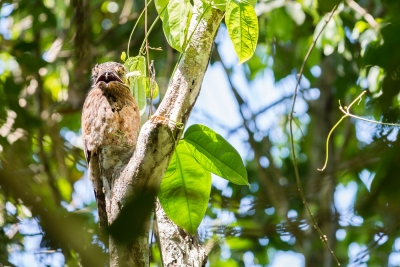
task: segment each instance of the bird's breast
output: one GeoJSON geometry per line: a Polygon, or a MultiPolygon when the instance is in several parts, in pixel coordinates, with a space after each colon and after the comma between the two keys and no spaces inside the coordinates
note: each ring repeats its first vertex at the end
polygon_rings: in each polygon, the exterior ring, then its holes
{"type": "Polygon", "coordinates": [[[96,151],[100,146],[111,145],[131,147],[135,145],[137,141],[138,131],[140,123],[140,116],[137,104],[130,92],[126,87],[114,81],[107,83],[101,82],[89,92],[84,105],[82,116],[82,129],[85,143],[89,151],[96,151]]]}

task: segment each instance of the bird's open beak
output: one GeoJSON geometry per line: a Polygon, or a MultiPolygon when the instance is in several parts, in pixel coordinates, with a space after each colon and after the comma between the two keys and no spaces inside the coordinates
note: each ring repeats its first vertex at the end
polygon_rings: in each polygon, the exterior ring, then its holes
{"type": "Polygon", "coordinates": [[[100,82],[105,82],[107,84],[112,81],[115,81],[120,83],[124,85],[125,85],[123,81],[120,79],[118,75],[111,71],[106,71],[104,72],[98,76],[95,82],[95,86],[96,85],[100,82]]]}

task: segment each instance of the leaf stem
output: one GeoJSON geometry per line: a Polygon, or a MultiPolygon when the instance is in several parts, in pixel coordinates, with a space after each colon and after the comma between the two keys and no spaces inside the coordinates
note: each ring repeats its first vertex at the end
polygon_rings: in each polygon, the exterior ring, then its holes
{"type": "Polygon", "coordinates": [[[132,38],[132,37],[137,25],[145,11],[146,9],[147,11],[147,6],[153,1],[151,0],[146,4],[146,5],[145,9],[142,11],[137,20],[132,30],[128,41],[127,52],[127,58],[129,58],[129,52],[130,42],[132,38]]]}
{"type": "Polygon", "coordinates": [[[347,106],[343,107],[342,107],[339,99],[339,108],[345,115],[341,117],[341,119],[333,126],[328,135],[326,142],[326,156],[325,163],[323,167],[319,169],[316,170],[320,171],[324,171],[327,165],[329,157],[329,143],[330,137],[333,132],[343,119],[349,116],[348,110],[357,102],[357,100],[361,101],[362,96],[367,92],[365,91],[363,91],[356,99],[355,98],[347,108],[347,106]]]}
{"type": "Polygon", "coordinates": [[[326,157],[324,166],[320,169],[319,168],[316,170],[320,171],[323,171],[326,167],[328,162],[329,156],[329,143],[330,137],[336,127],[342,122],[344,118],[348,117],[348,115],[343,115],[340,120],[333,126],[328,135],[326,142],[326,157]]]}
{"type": "Polygon", "coordinates": [[[165,5],[165,6],[160,13],[156,18],[148,30],[147,34],[146,34],[141,46],[139,50],[139,55],[142,54],[143,48],[144,48],[148,38],[152,30],[157,22],[160,18],[161,15],[167,7],[167,5],[165,5]]]}
{"type": "MultiPolygon", "coordinates": [[[[153,113],[152,108],[152,95],[151,76],[150,78],[151,73],[150,64],[149,47],[148,38],[145,38],[146,57],[147,59],[148,78],[148,84],[150,93],[149,110],[149,114],[151,114],[153,113]]],[[[147,4],[147,0],[145,0],[146,5],[145,10],[145,34],[147,37],[148,29],[148,24],[147,26],[148,19],[147,4]]]]}

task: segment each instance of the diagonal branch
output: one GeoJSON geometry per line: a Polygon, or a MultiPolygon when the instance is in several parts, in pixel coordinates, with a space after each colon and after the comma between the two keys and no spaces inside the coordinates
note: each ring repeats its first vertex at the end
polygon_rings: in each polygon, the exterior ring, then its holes
{"type": "Polygon", "coordinates": [[[346,0],[346,2],[350,8],[351,8],[356,12],[362,16],[368,23],[373,28],[379,33],[380,29],[378,24],[372,15],[370,14],[356,2],[353,0],[346,0]]]}
{"type": "MultiPolygon", "coordinates": [[[[158,109],[150,120],[145,123],[142,127],[134,154],[130,159],[128,164],[122,169],[121,173],[115,173],[116,177],[113,187],[113,195],[110,206],[109,221],[114,222],[132,198],[145,193],[154,194],[158,189],[167,168],[177,142],[183,132],[177,126],[175,122],[184,124],[186,123],[199,94],[204,75],[207,68],[215,36],[224,12],[214,9],[209,10],[205,15],[195,8],[202,5],[201,0],[194,0],[195,7],[189,28],[189,33],[192,37],[172,78],[165,96],[158,109]]],[[[127,266],[147,266],[149,252],[147,241],[148,227],[140,238],[136,238],[124,249],[113,250],[110,243],[110,254],[117,253],[116,257],[130,258],[134,255],[136,263],[127,266]],[[142,259],[139,264],[137,260],[138,256],[142,259]]]]}

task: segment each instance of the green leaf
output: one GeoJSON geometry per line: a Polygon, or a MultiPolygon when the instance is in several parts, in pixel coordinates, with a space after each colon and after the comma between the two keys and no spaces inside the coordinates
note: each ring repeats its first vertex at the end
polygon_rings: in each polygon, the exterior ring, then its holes
{"type": "Polygon", "coordinates": [[[211,172],[233,183],[240,185],[248,185],[247,171],[239,154],[233,146],[226,141],[223,137],[206,126],[198,124],[196,124],[189,127],[185,132],[183,141],[187,148],[196,159],[198,163],[211,172]]]}
{"type": "Polygon", "coordinates": [[[141,56],[137,56],[135,57],[131,57],[127,59],[124,65],[128,71],[127,78],[129,82],[129,87],[131,91],[137,102],[141,116],[145,112],[147,103],[146,96],[146,92],[148,85],[146,74],[147,66],[145,57],[141,56]]]}
{"type": "Polygon", "coordinates": [[[211,188],[211,176],[210,172],[201,167],[185,146],[181,140],[175,151],[159,189],[158,197],[163,208],[167,215],[173,222],[193,235],[194,235],[204,216],[208,205],[211,188]]]}
{"type": "Polygon", "coordinates": [[[121,54],[121,59],[124,63],[126,59],[126,54],[127,53],[123,52],[121,54]]]}
{"type": "MultiPolygon", "coordinates": [[[[227,0],[213,0],[212,3],[212,7],[215,8],[220,9],[218,10],[224,11],[226,10],[227,0]]],[[[257,2],[257,0],[248,0],[249,4],[250,3],[254,8],[257,2]]]]}
{"type": "MultiPolygon", "coordinates": [[[[146,97],[150,99],[151,97],[150,91],[152,87],[153,89],[152,97],[153,101],[158,96],[159,92],[159,88],[158,84],[155,80],[151,80],[151,88],[150,86],[146,86],[146,97]]],[[[147,78],[147,82],[148,84],[148,80],[147,78]]]]}
{"type": "Polygon", "coordinates": [[[231,39],[236,53],[239,59],[239,65],[247,60],[253,55],[256,48],[258,37],[258,20],[254,9],[250,3],[246,1],[240,0],[233,0],[228,2],[225,20],[230,38],[231,39]]]}
{"type": "Polygon", "coordinates": [[[192,6],[189,0],[170,0],[164,13],[163,24],[163,29],[167,40],[170,46],[177,50],[177,51],[182,52],[185,46],[186,42],[188,27],[192,13],[192,6]]]}
{"type": "Polygon", "coordinates": [[[212,7],[215,8],[216,8],[222,11],[225,11],[226,9],[227,0],[215,0],[211,2],[213,3],[212,7]]]}
{"type": "Polygon", "coordinates": [[[163,12],[165,8],[168,4],[169,0],[155,0],[155,6],[157,11],[160,16],[161,20],[163,20],[163,13],[165,12],[163,12]]]}
{"type": "Polygon", "coordinates": [[[253,6],[251,7],[255,7],[256,3],[257,5],[257,0],[248,0],[248,2],[253,6]]]}

